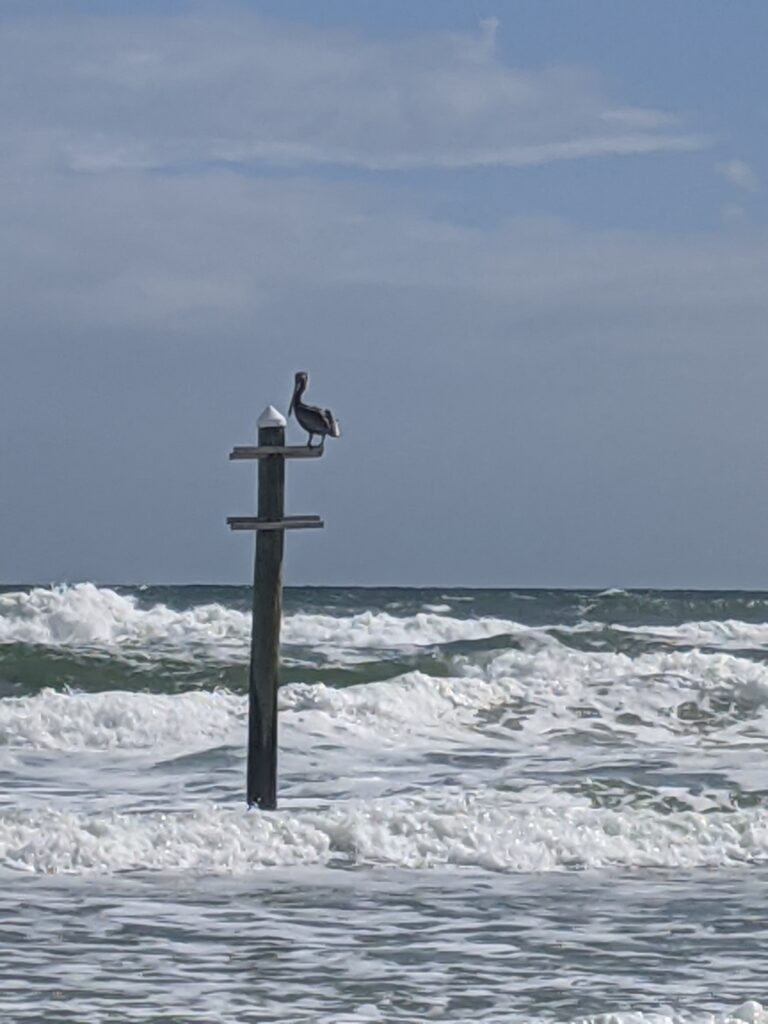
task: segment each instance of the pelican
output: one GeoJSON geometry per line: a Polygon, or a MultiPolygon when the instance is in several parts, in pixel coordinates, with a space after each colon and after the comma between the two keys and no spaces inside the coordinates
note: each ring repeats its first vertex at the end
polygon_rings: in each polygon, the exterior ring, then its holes
{"type": "Polygon", "coordinates": [[[312,447],[313,436],[318,435],[322,438],[319,447],[323,447],[326,435],[338,438],[340,434],[339,424],[330,410],[303,403],[302,397],[308,385],[309,378],[307,372],[296,372],[294,390],[288,412],[289,417],[293,411],[297,421],[309,435],[307,446],[312,447]]]}

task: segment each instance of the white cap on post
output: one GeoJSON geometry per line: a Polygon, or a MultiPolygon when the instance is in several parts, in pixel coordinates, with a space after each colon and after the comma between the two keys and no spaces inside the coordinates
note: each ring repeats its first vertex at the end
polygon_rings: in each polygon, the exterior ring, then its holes
{"type": "Polygon", "coordinates": [[[273,406],[269,405],[263,411],[258,420],[258,428],[277,427],[285,427],[287,424],[286,418],[273,406]]]}

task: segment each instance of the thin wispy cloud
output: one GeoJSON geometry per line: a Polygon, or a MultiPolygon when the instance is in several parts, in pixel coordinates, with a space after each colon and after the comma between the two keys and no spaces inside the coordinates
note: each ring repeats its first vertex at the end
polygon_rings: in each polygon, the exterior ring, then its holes
{"type": "Polygon", "coordinates": [[[325,294],[344,306],[356,292],[387,293],[392,322],[417,306],[427,310],[450,299],[472,309],[489,302],[508,318],[558,316],[592,322],[602,334],[607,314],[625,321],[611,333],[618,345],[645,324],[668,319],[706,325],[708,335],[717,323],[753,325],[764,321],[768,249],[762,236],[743,238],[716,233],[690,235],[581,228],[556,218],[515,218],[491,227],[472,226],[420,211],[409,198],[368,185],[295,179],[260,181],[223,171],[198,175],[72,175],[48,179],[46,188],[31,191],[21,183],[0,193],[0,217],[4,224],[6,323],[18,318],[47,332],[54,327],[96,332],[118,322],[160,337],[169,332],[196,333],[219,328],[236,337],[263,320],[264,310],[287,308],[310,295],[325,294]]]}
{"type": "MultiPolygon", "coordinates": [[[[421,210],[403,191],[394,196],[374,174],[354,183],[311,180],[318,164],[378,168],[519,166],[592,157],[689,150],[704,143],[668,111],[628,105],[626,96],[610,96],[594,71],[553,65],[536,71],[511,68],[497,53],[498,22],[490,18],[470,32],[423,32],[394,40],[266,20],[240,8],[234,18],[222,7],[201,7],[196,17],[64,17],[11,22],[0,40],[0,72],[12,101],[5,123],[5,144],[0,160],[7,184],[0,201],[8,268],[6,318],[43,322],[48,318],[89,329],[120,321],[142,329],[195,329],[204,319],[243,323],[264,307],[310,290],[400,289],[404,305],[449,292],[486,298],[507,310],[543,311],[556,303],[564,310],[636,309],[641,294],[645,312],[665,306],[694,315],[698,304],[727,309],[742,298],[750,309],[762,299],[762,249],[744,240],[590,231],[543,217],[488,227],[462,225],[421,210]],[[270,182],[250,173],[264,164],[283,166],[270,182]]],[[[730,161],[728,176],[749,182],[743,161],[730,161]]]]}
{"type": "Polygon", "coordinates": [[[280,24],[239,9],[235,19],[219,4],[192,17],[69,17],[20,21],[6,27],[0,42],[0,59],[6,94],[15,97],[9,148],[20,158],[93,173],[127,169],[161,169],[220,163],[235,167],[264,164],[292,167],[339,165],[377,170],[531,165],[601,156],[692,150],[706,146],[706,139],[682,125],[671,113],[629,105],[625,96],[612,95],[591,70],[553,65],[535,70],[514,68],[501,59],[496,44],[499,23],[490,18],[469,32],[426,32],[397,41],[384,41],[353,32],[280,24]]]}
{"type": "Polygon", "coordinates": [[[746,161],[739,159],[733,159],[716,164],[716,170],[721,175],[731,184],[740,189],[752,193],[759,192],[760,186],[759,179],[754,171],[746,161]]]}

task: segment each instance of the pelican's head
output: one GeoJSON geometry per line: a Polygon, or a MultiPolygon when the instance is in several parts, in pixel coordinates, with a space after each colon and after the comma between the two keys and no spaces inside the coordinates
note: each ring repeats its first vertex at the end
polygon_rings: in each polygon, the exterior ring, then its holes
{"type": "Polygon", "coordinates": [[[293,411],[296,399],[300,397],[306,389],[308,382],[308,374],[303,371],[299,371],[295,375],[294,389],[288,412],[289,417],[293,411]]]}

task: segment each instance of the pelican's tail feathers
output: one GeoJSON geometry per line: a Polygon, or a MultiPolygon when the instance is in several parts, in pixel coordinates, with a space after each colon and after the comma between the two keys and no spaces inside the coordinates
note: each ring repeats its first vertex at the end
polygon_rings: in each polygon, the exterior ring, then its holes
{"type": "Polygon", "coordinates": [[[329,432],[330,436],[337,438],[341,436],[341,432],[339,423],[330,410],[325,410],[329,425],[329,432]]]}

